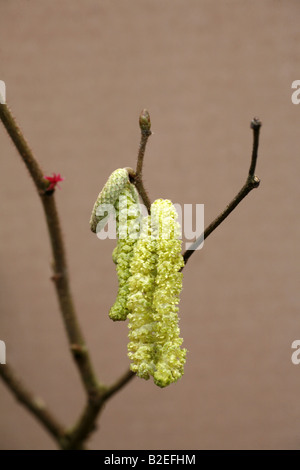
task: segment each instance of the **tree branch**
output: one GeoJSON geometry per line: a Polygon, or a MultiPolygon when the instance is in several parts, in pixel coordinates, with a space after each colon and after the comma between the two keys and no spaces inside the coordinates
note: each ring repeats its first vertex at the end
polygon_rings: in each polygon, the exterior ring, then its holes
{"type": "MultiPolygon", "coordinates": [[[[135,374],[130,371],[124,373],[110,388],[99,383],[93,369],[88,351],[77,319],[70,289],[67,265],[62,233],[53,190],[47,190],[49,183],[44,177],[43,173],[10,111],[8,105],[0,105],[0,117],[11,138],[24,162],[34,182],[43,207],[50,239],[54,262],[52,279],[54,283],[72,355],[76,364],[83,384],[87,394],[87,402],[77,423],[72,430],[67,431],[55,420],[50,412],[40,400],[31,395],[16,377],[8,365],[0,366],[0,375],[17,398],[30,411],[34,414],[59,443],[62,449],[81,449],[83,441],[88,437],[89,433],[95,429],[95,422],[105,402],[130,381],[135,374]]],[[[137,185],[140,189],[143,199],[149,210],[150,203],[141,179],[142,166],[146,143],[151,133],[150,129],[145,129],[144,116],[140,121],[142,133],[138,162],[138,172],[137,185]]],[[[136,174],[131,170],[130,175],[135,178],[136,174]]]]}
{"type": "MultiPolygon", "coordinates": [[[[73,428],[67,431],[59,424],[44,404],[27,390],[16,377],[8,365],[0,366],[0,375],[19,401],[27,407],[56,439],[63,449],[82,449],[84,441],[96,426],[96,420],[107,401],[133,378],[135,374],[129,370],[109,387],[99,383],[93,369],[89,354],[77,319],[70,289],[65,252],[59,218],[55,202],[54,190],[49,188],[49,182],[45,179],[41,170],[8,107],[0,104],[0,117],[11,138],[28,169],[42,202],[48,228],[54,261],[54,273],[51,279],[55,282],[56,291],[71,351],[87,395],[87,402],[77,422],[73,428]]],[[[254,174],[256,166],[259,139],[260,121],[255,117],[251,123],[254,134],[252,157],[248,176],[245,184],[236,196],[221,214],[206,228],[204,232],[184,254],[185,264],[200,243],[211,234],[233,210],[250,191],[259,185],[259,178],[254,174]]],[[[136,171],[129,169],[129,178],[135,185],[149,213],[151,204],[143,183],[142,174],[145,150],[148,139],[151,134],[151,124],[148,110],[143,110],[139,119],[141,135],[136,171]]]]}
{"type": "Polygon", "coordinates": [[[251,126],[250,126],[253,130],[253,146],[252,153],[251,162],[248,174],[246,181],[244,185],[235,197],[227,206],[223,212],[216,217],[216,218],[195,241],[188,250],[186,250],[183,256],[185,265],[191,256],[195,251],[200,244],[222,223],[241,201],[245,198],[250,191],[259,186],[260,182],[259,178],[255,174],[255,172],[258,154],[259,137],[261,124],[260,120],[258,118],[254,118],[251,122],[251,126]]]}
{"type": "Polygon", "coordinates": [[[115,383],[108,387],[102,387],[101,391],[93,396],[90,397],[80,417],[74,427],[66,433],[66,437],[68,443],[66,448],[70,450],[75,450],[81,448],[82,443],[86,440],[91,432],[95,431],[96,427],[96,421],[106,402],[109,399],[129,382],[136,374],[129,370],[115,382],[115,383]]]}
{"type": "Polygon", "coordinates": [[[64,444],[64,428],[62,426],[48,409],[43,401],[39,398],[33,395],[22,383],[19,378],[18,379],[9,364],[0,365],[0,375],[7,386],[15,396],[17,400],[27,407],[37,419],[37,420],[41,422],[49,433],[63,446],[64,444]]]}
{"type": "Polygon", "coordinates": [[[86,391],[88,395],[92,394],[100,387],[94,373],[86,345],[80,328],[77,319],[70,290],[68,272],[62,234],[54,196],[55,191],[46,191],[49,183],[44,177],[40,167],[29,147],[21,131],[6,104],[0,104],[0,118],[24,162],[34,182],[42,203],[46,219],[52,250],[54,261],[54,273],[52,279],[55,285],[58,299],[72,354],[76,364],[86,391]]]}
{"type": "Polygon", "coordinates": [[[22,133],[15,120],[10,110],[6,104],[0,104],[0,117],[8,133],[15,145],[27,168],[34,182],[39,193],[44,192],[48,184],[46,180],[44,179],[42,171],[39,165],[35,159],[31,150],[22,134],[22,133]]]}
{"type": "Polygon", "coordinates": [[[70,289],[67,267],[65,256],[65,252],[58,214],[54,197],[45,195],[42,199],[45,214],[51,243],[54,262],[53,268],[54,272],[52,279],[55,285],[57,295],[66,331],[70,346],[70,349],[79,372],[85,389],[88,395],[92,394],[100,388],[91,363],[91,360],[77,318],[70,289]]]}
{"type": "Polygon", "coordinates": [[[98,396],[91,397],[86,404],[82,413],[75,426],[66,433],[66,438],[68,443],[65,449],[68,450],[77,450],[81,448],[83,443],[88,437],[90,433],[96,430],[96,419],[98,418],[99,414],[103,407],[104,401],[101,396],[97,395],[98,396]]]}
{"type": "Polygon", "coordinates": [[[150,209],[151,203],[148,195],[143,183],[142,174],[144,158],[146,146],[149,136],[152,134],[151,129],[151,125],[150,116],[147,110],[144,109],[140,115],[139,119],[139,123],[141,131],[141,137],[138,155],[137,161],[137,165],[135,175],[130,175],[146,207],[149,214],[150,214],[150,209]]]}
{"type": "Polygon", "coordinates": [[[105,401],[109,399],[122,388],[133,378],[137,375],[136,374],[130,370],[128,370],[113,384],[109,387],[107,389],[103,394],[103,398],[105,401]]]}

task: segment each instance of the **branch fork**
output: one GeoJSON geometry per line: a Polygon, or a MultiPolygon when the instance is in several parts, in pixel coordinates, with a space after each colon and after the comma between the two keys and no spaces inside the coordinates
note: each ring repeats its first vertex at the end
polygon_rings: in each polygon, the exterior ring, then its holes
{"type": "MultiPolygon", "coordinates": [[[[56,206],[55,195],[55,188],[57,183],[63,180],[59,174],[55,174],[51,177],[45,177],[40,167],[6,103],[0,101],[0,118],[26,166],[32,178],[43,207],[49,234],[54,262],[52,279],[54,283],[62,317],[69,343],[70,350],[86,393],[86,403],[74,425],[71,429],[66,429],[57,419],[40,398],[36,397],[23,383],[17,376],[9,364],[0,365],[0,376],[14,395],[36,418],[56,440],[61,449],[83,449],[84,443],[89,435],[96,427],[96,421],[106,402],[126,385],[136,375],[128,369],[116,382],[109,386],[101,384],[95,373],[91,358],[78,321],[71,293],[65,251],[59,217],[56,206]]],[[[205,239],[214,231],[246,196],[253,189],[259,186],[260,180],[255,174],[261,122],[255,117],[251,122],[251,127],[253,131],[253,147],[250,167],[246,182],[239,192],[222,213],[207,227],[203,233],[183,255],[185,264],[198,246],[205,239]]],[[[147,110],[143,110],[139,118],[141,137],[138,154],[136,170],[128,168],[129,178],[135,185],[149,213],[151,204],[148,194],[144,186],[142,173],[146,146],[148,139],[152,135],[150,116],[147,110]]]]}

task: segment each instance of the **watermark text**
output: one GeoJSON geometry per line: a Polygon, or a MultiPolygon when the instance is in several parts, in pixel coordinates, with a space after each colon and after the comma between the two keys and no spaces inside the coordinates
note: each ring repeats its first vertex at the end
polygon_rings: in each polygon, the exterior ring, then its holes
{"type": "Polygon", "coordinates": [[[0,364],[6,364],[6,346],[4,341],[0,340],[0,364]]]}

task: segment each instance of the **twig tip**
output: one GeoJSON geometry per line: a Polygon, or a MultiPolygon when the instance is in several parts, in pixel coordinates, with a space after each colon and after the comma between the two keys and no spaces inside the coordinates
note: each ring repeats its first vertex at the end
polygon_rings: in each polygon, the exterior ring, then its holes
{"type": "Polygon", "coordinates": [[[151,124],[150,115],[147,109],[143,109],[139,117],[139,123],[142,134],[144,134],[150,136],[151,134],[151,124]]]}
{"type": "Polygon", "coordinates": [[[262,124],[259,118],[258,117],[254,117],[251,122],[250,128],[251,127],[253,129],[258,129],[260,128],[262,124]]]}

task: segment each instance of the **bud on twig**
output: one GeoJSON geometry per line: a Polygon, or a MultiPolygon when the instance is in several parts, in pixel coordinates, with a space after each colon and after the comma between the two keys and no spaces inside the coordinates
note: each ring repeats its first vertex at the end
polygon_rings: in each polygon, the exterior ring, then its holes
{"type": "Polygon", "coordinates": [[[252,120],[250,125],[251,129],[259,129],[261,126],[262,125],[260,119],[258,117],[254,117],[252,120]]]}
{"type": "Polygon", "coordinates": [[[142,134],[150,136],[151,134],[151,124],[149,112],[145,109],[141,112],[139,119],[139,123],[142,134]]]}

